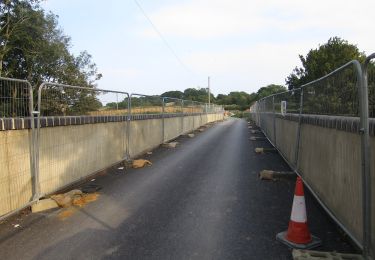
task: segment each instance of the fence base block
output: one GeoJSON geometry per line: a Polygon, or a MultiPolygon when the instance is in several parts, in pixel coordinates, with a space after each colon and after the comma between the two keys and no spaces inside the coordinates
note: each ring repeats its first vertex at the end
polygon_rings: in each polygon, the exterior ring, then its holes
{"type": "Polygon", "coordinates": [[[40,200],[31,206],[32,212],[34,213],[43,211],[59,207],[57,203],[53,200],[48,198],[49,199],[46,199],[40,200]]]}
{"type": "Polygon", "coordinates": [[[270,180],[287,179],[292,179],[296,177],[296,174],[293,172],[280,172],[269,170],[262,170],[259,174],[259,178],[262,180],[270,180]]]}
{"type": "Polygon", "coordinates": [[[256,149],[255,147],[255,152],[259,154],[270,153],[276,153],[278,152],[277,149],[273,148],[261,148],[257,147],[256,149]]]}
{"type": "Polygon", "coordinates": [[[294,260],[305,260],[309,259],[310,260],[331,259],[331,260],[338,259],[338,260],[343,259],[360,260],[364,259],[361,255],[355,254],[345,254],[334,252],[327,252],[317,251],[307,250],[293,249],[292,254],[294,260]]]}
{"type": "Polygon", "coordinates": [[[300,249],[309,249],[317,247],[321,245],[322,243],[322,241],[317,237],[312,235],[312,240],[310,243],[306,244],[298,244],[291,242],[288,240],[286,238],[287,231],[283,231],[285,232],[281,232],[276,235],[276,240],[277,240],[291,248],[300,249]]]}
{"type": "Polygon", "coordinates": [[[250,137],[250,140],[255,141],[259,141],[266,140],[266,138],[264,137],[250,137]]]}

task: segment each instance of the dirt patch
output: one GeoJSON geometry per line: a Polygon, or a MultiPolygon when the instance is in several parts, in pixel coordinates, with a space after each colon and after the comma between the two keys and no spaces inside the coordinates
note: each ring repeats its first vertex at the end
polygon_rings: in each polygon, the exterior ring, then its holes
{"type": "Polygon", "coordinates": [[[142,159],[137,159],[139,160],[134,160],[132,164],[132,168],[142,168],[146,166],[150,166],[153,164],[150,161],[142,159]]]}
{"type": "Polygon", "coordinates": [[[69,207],[64,209],[58,215],[58,216],[60,220],[64,220],[70,217],[78,211],[79,211],[79,208],[81,208],[85,206],[87,204],[93,202],[97,200],[99,196],[99,193],[90,193],[88,194],[76,195],[72,200],[72,206],[69,207]]]}
{"type": "Polygon", "coordinates": [[[77,210],[74,208],[68,208],[66,209],[65,209],[61,212],[58,214],[58,216],[60,220],[64,220],[69,217],[73,215],[77,210]]]}
{"type": "Polygon", "coordinates": [[[75,206],[82,207],[89,203],[90,203],[97,200],[99,196],[99,194],[97,193],[91,193],[89,194],[83,194],[82,196],[78,196],[74,198],[73,199],[72,204],[75,206]]]}

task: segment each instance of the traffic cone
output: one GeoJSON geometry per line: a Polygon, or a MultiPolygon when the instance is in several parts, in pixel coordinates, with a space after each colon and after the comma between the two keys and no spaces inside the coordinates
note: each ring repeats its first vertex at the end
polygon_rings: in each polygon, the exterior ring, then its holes
{"type": "Polygon", "coordinates": [[[289,223],[288,230],[277,234],[276,239],[292,248],[304,249],[308,249],[316,247],[321,245],[321,240],[316,237],[311,235],[307,223],[307,219],[305,202],[302,178],[298,177],[297,178],[295,190],[291,215],[289,223]]]}

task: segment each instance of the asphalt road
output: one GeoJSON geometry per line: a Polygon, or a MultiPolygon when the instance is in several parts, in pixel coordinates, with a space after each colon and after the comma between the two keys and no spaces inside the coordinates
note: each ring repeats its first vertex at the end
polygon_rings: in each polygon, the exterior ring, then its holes
{"type": "MultiPolygon", "coordinates": [[[[257,174],[261,169],[288,170],[287,166],[278,154],[257,155],[254,151],[255,146],[270,146],[265,142],[256,142],[248,140],[251,135],[244,120],[232,119],[217,124],[192,138],[182,137],[178,139],[180,145],[174,149],[158,148],[148,157],[154,164],[150,167],[140,169],[120,170],[114,169],[108,174],[97,178],[94,182],[102,187],[98,200],[76,211],[70,217],[60,219],[61,209],[35,214],[26,214],[13,217],[0,225],[0,259],[291,259],[291,250],[274,239],[275,235],[287,228],[293,196],[294,184],[293,180],[285,180],[273,182],[259,180],[257,174]],[[14,224],[19,224],[20,228],[15,228],[14,224]]],[[[315,201],[307,194],[306,198],[311,231],[323,240],[322,250],[336,250],[342,252],[354,252],[354,250],[315,201]]]]}

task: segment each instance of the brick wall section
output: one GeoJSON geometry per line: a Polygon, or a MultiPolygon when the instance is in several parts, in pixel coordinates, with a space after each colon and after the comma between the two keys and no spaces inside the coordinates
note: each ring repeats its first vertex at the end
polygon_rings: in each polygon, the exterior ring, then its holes
{"type": "MultiPolygon", "coordinates": [[[[122,116],[66,116],[44,117],[40,117],[40,126],[43,127],[69,126],[71,125],[93,124],[97,123],[118,122],[127,121],[128,115],[124,115],[122,116]]],[[[31,118],[0,118],[0,131],[11,130],[16,130],[31,129],[31,118]]],[[[158,119],[163,118],[163,114],[139,114],[137,115],[131,115],[131,121],[139,120],[158,119]]],[[[181,114],[179,113],[171,113],[169,114],[164,114],[164,118],[178,117],[184,116],[201,115],[206,113],[181,114]]],[[[34,124],[36,128],[37,125],[37,119],[34,119],[34,124]]]]}
{"type": "MultiPolygon", "coordinates": [[[[320,115],[306,115],[302,115],[302,123],[340,130],[343,131],[355,133],[359,133],[359,118],[357,117],[334,116],[320,115]]],[[[69,116],[47,117],[41,117],[41,127],[49,127],[62,126],[75,125],[99,123],[116,122],[120,122],[128,120],[125,114],[124,116],[69,116]]],[[[30,129],[31,125],[30,118],[0,118],[0,131],[9,130],[15,130],[30,129]]],[[[137,115],[131,115],[131,121],[137,120],[158,119],[163,118],[163,114],[141,114],[137,115]]],[[[280,114],[276,114],[277,118],[298,122],[299,118],[298,114],[287,114],[284,116],[280,114]]],[[[375,136],[375,118],[369,118],[369,132],[371,136],[375,136]]],[[[164,118],[179,117],[184,116],[199,115],[202,113],[188,114],[170,113],[172,114],[165,114],[164,113],[164,118]]],[[[35,127],[38,121],[34,118],[35,127]]]]}
{"type": "MultiPolygon", "coordinates": [[[[309,115],[305,114],[301,116],[302,124],[314,125],[327,128],[335,129],[343,131],[355,133],[359,133],[359,129],[360,129],[359,125],[360,121],[359,117],[332,116],[324,115],[309,115]]],[[[292,121],[299,122],[299,114],[287,114],[284,116],[280,114],[276,114],[276,117],[287,120],[292,121]]],[[[375,118],[369,118],[369,133],[371,136],[375,136],[375,118]]]]}

